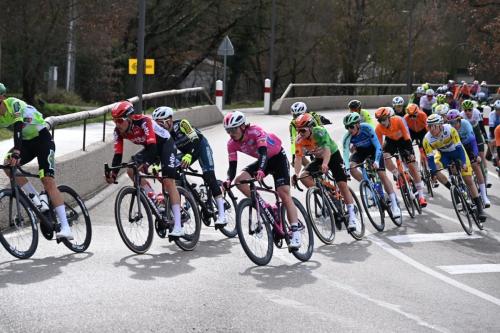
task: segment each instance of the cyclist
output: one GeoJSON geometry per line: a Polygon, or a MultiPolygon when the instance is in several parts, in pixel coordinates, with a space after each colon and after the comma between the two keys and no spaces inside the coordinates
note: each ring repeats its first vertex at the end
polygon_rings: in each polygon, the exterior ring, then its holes
{"type": "MultiPolygon", "coordinates": [[[[274,134],[265,132],[262,128],[256,125],[247,124],[245,115],[238,111],[226,113],[223,121],[224,127],[230,138],[227,145],[229,163],[228,178],[225,182],[225,187],[229,186],[234,178],[236,183],[249,179],[254,175],[256,180],[262,180],[268,173],[273,175],[276,190],[286,209],[288,219],[291,223],[292,237],[290,241],[290,246],[293,250],[299,248],[301,244],[301,235],[299,230],[297,210],[293,202],[290,192],[290,186],[289,163],[281,144],[281,140],[274,134]],[[257,161],[249,165],[235,178],[237,167],[237,152],[239,151],[257,159],[257,161]]],[[[238,189],[249,198],[250,190],[248,185],[239,184],[238,189]]]]}
{"type": "Polygon", "coordinates": [[[373,160],[373,167],[377,172],[382,183],[391,200],[391,212],[395,218],[400,217],[401,213],[397,203],[397,198],[392,184],[386,174],[382,150],[373,128],[365,123],[361,123],[361,116],[357,113],[349,113],[344,117],[343,122],[347,131],[343,138],[343,152],[344,160],[350,162],[350,168],[352,176],[358,181],[362,181],[362,174],[355,166],[363,162],[368,158],[373,160]],[[351,148],[351,144],[354,148],[354,152],[350,157],[351,148]]]}
{"type": "Polygon", "coordinates": [[[348,107],[350,111],[351,112],[355,112],[359,114],[360,114],[362,123],[366,123],[372,127],[373,128],[375,128],[376,124],[369,112],[365,109],[361,109],[361,102],[358,100],[352,100],[348,102],[348,107]]]}
{"type": "Polygon", "coordinates": [[[301,178],[301,182],[308,188],[314,186],[314,182],[312,177],[306,177],[311,173],[316,172],[320,170],[324,173],[331,171],[334,178],[345,201],[349,215],[348,229],[354,232],[358,223],[354,209],[354,201],[347,183],[348,178],[344,168],[344,162],[337,145],[331,138],[326,129],[320,126],[317,126],[312,116],[308,114],[300,115],[296,120],[296,123],[299,134],[296,143],[296,157],[301,157],[305,154],[311,154],[315,158],[305,168],[303,172],[299,176],[302,166],[300,162],[296,160],[294,164],[294,171],[293,182],[296,183],[297,176],[301,178]]]}
{"type": "Polygon", "coordinates": [[[214,170],[214,166],[213,155],[211,147],[207,140],[197,128],[192,127],[187,119],[173,120],[173,109],[166,106],[162,106],[155,109],[152,114],[153,120],[160,126],[168,130],[173,139],[176,149],[180,151],[181,155],[177,157],[183,167],[187,167],[198,160],[203,172],[203,177],[209,186],[211,192],[216,201],[218,209],[218,218],[215,224],[222,226],[227,224],[225,217],[224,202],[221,189],[217,182],[214,170]]]}
{"type": "Polygon", "coordinates": [[[434,90],[430,88],[426,90],[425,94],[426,96],[421,98],[419,106],[426,114],[428,116],[433,113],[432,112],[432,105],[437,102],[436,101],[436,97],[434,97],[434,90]]]}
{"type": "Polygon", "coordinates": [[[446,102],[448,105],[450,109],[457,109],[459,108],[459,104],[458,103],[453,97],[453,93],[450,91],[449,91],[445,93],[446,98],[446,102]]]}
{"type": "MultiPolygon", "coordinates": [[[[68,223],[65,208],[63,197],[57,187],[55,179],[55,144],[42,115],[36,108],[19,99],[12,97],[6,97],[6,87],[0,82],[0,127],[7,127],[13,125],[14,148],[10,149],[4,161],[4,164],[14,166],[18,165],[23,166],[37,157],[39,168],[39,176],[44,188],[48,195],[54,207],[55,212],[61,225],[61,230],[55,234],[57,239],[65,238],[69,240],[74,239],[68,223]]],[[[37,191],[31,183],[24,177],[16,177],[16,181],[27,194],[33,196],[33,201],[39,200],[37,191]]]]}
{"type": "Polygon", "coordinates": [[[396,115],[403,117],[404,117],[405,113],[405,108],[404,106],[405,102],[403,98],[404,97],[399,96],[395,96],[392,101],[392,105],[396,115]]]}
{"type": "MultiPolygon", "coordinates": [[[[123,155],[124,139],[145,147],[137,153],[131,159],[137,163],[139,171],[147,172],[148,166],[160,160],[161,164],[163,180],[162,184],[169,195],[172,211],[174,218],[174,229],[168,234],[171,236],[184,236],[184,231],[181,222],[180,196],[175,183],[176,170],[175,165],[175,148],[170,133],[147,116],[138,114],[134,114],[134,109],[132,103],[128,101],[120,101],[114,105],[111,112],[112,118],[115,124],[114,137],[114,154],[112,162],[112,166],[117,166],[121,164],[123,155]]],[[[154,196],[154,191],[150,184],[143,178],[140,184],[148,196],[154,196]]],[[[113,171],[105,175],[107,183],[113,183],[116,179],[117,173],[113,171]]],[[[132,168],[128,168],[127,173],[130,178],[134,180],[134,172],[132,168]]],[[[166,228],[166,225],[161,225],[162,228],[166,228]]]]}
{"type": "Polygon", "coordinates": [[[421,97],[425,94],[425,91],[420,85],[416,90],[414,94],[412,94],[409,98],[409,103],[413,103],[419,105],[420,105],[420,101],[421,97]]]}
{"type": "Polygon", "coordinates": [[[445,122],[447,113],[450,109],[448,105],[449,104],[441,104],[436,106],[433,113],[440,115],[443,119],[445,122]]]}
{"type": "Polygon", "coordinates": [[[486,194],[486,187],[484,178],[478,160],[478,148],[472,125],[467,120],[461,119],[460,111],[453,109],[446,114],[448,123],[456,129],[458,133],[463,146],[467,154],[472,167],[477,179],[481,196],[486,208],[490,208],[490,202],[486,194]]]}
{"type": "MultiPolygon", "coordinates": [[[[295,122],[297,117],[303,114],[307,113],[311,114],[317,126],[321,126],[331,124],[333,123],[327,118],[314,112],[308,111],[307,106],[304,102],[299,101],[292,104],[290,110],[292,114],[292,119],[289,126],[291,148],[292,160],[292,165],[294,164],[295,158],[295,145],[297,134],[297,130],[295,122]]],[[[307,165],[308,161],[307,158],[304,157],[302,161],[303,165],[307,165]]]]}
{"type": "Polygon", "coordinates": [[[438,107],[440,105],[445,105],[449,107],[449,106],[446,102],[446,95],[444,94],[438,94],[436,97],[436,104],[435,102],[432,106],[432,112],[435,113],[436,113],[436,107],[438,107]]]}
{"type": "Polygon", "coordinates": [[[381,146],[385,135],[385,142],[383,146],[384,155],[387,160],[386,164],[389,171],[393,173],[395,178],[398,179],[399,175],[398,170],[390,158],[390,156],[398,152],[401,154],[401,159],[405,162],[408,167],[410,174],[415,182],[415,185],[418,191],[418,195],[419,205],[424,208],[427,204],[423,191],[423,184],[419,173],[415,164],[415,158],[409,131],[402,117],[391,117],[389,108],[381,107],[374,113],[379,123],[375,129],[379,141],[381,146]]]}
{"type": "Polygon", "coordinates": [[[473,200],[477,207],[480,221],[486,221],[486,216],[484,213],[477,189],[472,178],[472,170],[469,159],[463,147],[458,133],[455,128],[448,124],[443,124],[443,120],[441,116],[434,114],[427,118],[427,123],[429,130],[424,139],[424,150],[427,156],[428,162],[432,175],[436,178],[450,190],[451,185],[447,178],[444,174],[437,170],[437,164],[441,168],[446,168],[452,161],[460,159],[462,165],[462,175],[471,193],[473,200]],[[440,152],[440,157],[435,159],[434,151],[440,152]]]}

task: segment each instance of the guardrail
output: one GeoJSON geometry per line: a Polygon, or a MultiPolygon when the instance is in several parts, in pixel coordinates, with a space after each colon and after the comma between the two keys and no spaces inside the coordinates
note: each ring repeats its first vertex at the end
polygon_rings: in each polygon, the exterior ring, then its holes
{"type": "MultiPolygon", "coordinates": [[[[115,103],[114,103],[91,110],[87,110],[65,115],[46,117],[47,126],[52,132],[52,136],[54,136],[57,125],[65,124],[83,120],[83,139],[82,150],[85,151],[86,147],[86,138],[87,120],[103,116],[103,129],[102,142],[105,142],[106,130],[106,116],[108,112],[110,112],[115,103]]],[[[207,99],[209,104],[213,104],[213,102],[205,88],[201,87],[196,87],[194,88],[190,88],[174,90],[169,90],[151,93],[147,94],[143,94],[143,101],[172,96],[195,93],[201,93],[207,99]]],[[[133,103],[137,103],[139,100],[138,96],[127,99],[133,103]]]]}

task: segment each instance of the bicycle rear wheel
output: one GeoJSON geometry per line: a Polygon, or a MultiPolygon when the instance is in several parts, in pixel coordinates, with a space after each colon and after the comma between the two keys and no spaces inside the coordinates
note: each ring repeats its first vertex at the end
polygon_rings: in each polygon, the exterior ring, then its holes
{"type": "Polygon", "coordinates": [[[307,212],[311,222],[314,231],[319,239],[324,243],[328,245],[333,243],[336,231],[334,223],[335,219],[332,208],[327,200],[323,201],[323,197],[319,188],[314,186],[308,189],[306,195],[306,204],[307,212]]]}
{"type": "Polygon", "coordinates": [[[471,215],[467,206],[468,205],[464,197],[459,188],[454,185],[453,184],[450,190],[452,198],[452,201],[455,211],[460,223],[467,234],[470,235],[472,234],[472,223],[471,219],[472,219],[471,215]]]}
{"type": "Polygon", "coordinates": [[[384,214],[382,204],[375,193],[375,190],[372,188],[367,180],[363,180],[360,184],[360,191],[361,201],[363,205],[365,211],[370,221],[374,228],[378,231],[383,231],[385,227],[384,214]]]}
{"type": "Polygon", "coordinates": [[[121,189],[117,195],[115,203],[115,217],[116,223],[120,236],[127,247],[132,251],[139,254],[145,253],[151,247],[153,236],[153,221],[150,208],[146,198],[141,191],[138,199],[136,187],[126,186],[121,189]],[[139,214],[139,205],[141,205],[141,214],[139,214]]]}
{"type": "Polygon", "coordinates": [[[432,197],[433,197],[433,189],[432,178],[429,169],[428,169],[426,164],[424,163],[421,170],[421,176],[425,183],[427,190],[428,194],[432,197]]]}
{"type": "MultiPolygon", "coordinates": [[[[237,235],[236,222],[236,213],[237,203],[235,198],[231,196],[224,192],[224,203],[225,215],[227,224],[220,230],[222,234],[229,238],[233,238],[237,235]]],[[[217,204],[214,199],[215,208],[217,204]]]]}
{"type": "Polygon", "coordinates": [[[92,234],[91,222],[89,214],[84,203],[78,194],[71,187],[64,185],[60,185],[58,188],[63,198],[64,202],[67,220],[72,232],[74,239],[72,240],[63,239],[63,243],[71,250],[78,253],[86,250],[90,245],[92,234]]]}
{"type": "MultiPolygon", "coordinates": [[[[314,238],[310,220],[306,210],[300,202],[294,197],[292,197],[293,202],[297,209],[298,225],[298,229],[300,233],[301,237],[301,247],[291,252],[295,257],[301,261],[308,261],[311,257],[313,253],[314,245],[314,238]]],[[[289,234],[289,237],[291,237],[291,222],[287,220],[286,209],[283,204],[281,207],[281,218],[283,222],[285,234],[288,230],[289,234]]]]}
{"type": "Polygon", "coordinates": [[[403,175],[400,175],[398,180],[400,184],[400,190],[403,200],[405,206],[411,218],[415,218],[415,208],[413,205],[408,182],[407,181],[403,175]]]}
{"type": "Polygon", "coordinates": [[[195,200],[191,194],[187,190],[182,187],[177,187],[180,197],[181,216],[181,220],[183,227],[184,231],[184,235],[175,239],[175,242],[178,247],[185,251],[192,251],[197,245],[199,240],[201,229],[201,219],[199,213],[198,207],[195,200]]]}
{"type": "Polygon", "coordinates": [[[236,212],[236,223],[239,240],[242,247],[249,259],[257,265],[262,266],[267,265],[271,259],[273,254],[273,239],[270,225],[262,220],[259,223],[259,218],[257,215],[257,210],[253,207],[251,198],[245,198],[239,202],[236,212]]]}
{"type": "MultiPolygon", "coordinates": [[[[365,232],[365,228],[361,206],[358,199],[353,190],[349,187],[349,191],[350,191],[353,198],[354,210],[355,214],[357,218],[358,222],[356,229],[353,231],[349,231],[346,224],[346,226],[348,232],[353,238],[357,240],[361,240],[364,236],[365,232]]],[[[343,201],[344,205],[344,211],[347,211],[347,207],[343,201]]]]}
{"type": "Polygon", "coordinates": [[[7,251],[16,258],[23,259],[29,258],[35,253],[38,243],[38,229],[35,216],[25,199],[21,197],[17,200],[11,189],[5,189],[0,192],[0,241],[7,251]],[[17,209],[17,201],[19,204],[19,212],[17,209]]]}

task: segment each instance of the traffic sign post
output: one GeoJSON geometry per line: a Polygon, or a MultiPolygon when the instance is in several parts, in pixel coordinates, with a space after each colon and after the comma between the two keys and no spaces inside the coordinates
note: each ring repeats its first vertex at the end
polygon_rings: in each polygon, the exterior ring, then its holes
{"type": "MultiPolygon", "coordinates": [[[[228,36],[225,36],[225,37],[219,46],[217,54],[223,56],[224,56],[223,80],[223,90],[225,93],[226,89],[226,72],[227,60],[227,56],[233,56],[234,54],[234,48],[228,36]]],[[[223,106],[224,108],[225,104],[225,98],[226,94],[224,93],[222,100],[223,106]]]]}

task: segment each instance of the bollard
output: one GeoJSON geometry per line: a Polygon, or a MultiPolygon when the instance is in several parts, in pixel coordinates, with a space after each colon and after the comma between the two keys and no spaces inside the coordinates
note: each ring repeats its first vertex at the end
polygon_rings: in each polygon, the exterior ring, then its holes
{"type": "Polygon", "coordinates": [[[215,93],[216,105],[219,109],[221,112],[223,109],[223,84],[222,80],[217,80],[216,83],[216,89],[215,93]]]}
{"type": "Polygon", "coordinates": [[[271,80],[269,79],[265,79],[264,94],[264,112],[271,113],[271,80]]]}

